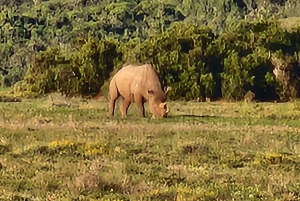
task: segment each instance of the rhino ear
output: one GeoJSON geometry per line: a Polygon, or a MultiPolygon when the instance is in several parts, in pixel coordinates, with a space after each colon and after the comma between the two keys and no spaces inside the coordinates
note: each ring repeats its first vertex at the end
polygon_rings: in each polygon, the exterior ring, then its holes
{"type": "Polygon", "coordinates": [[[166,97],[168,94],[172,89],[171,87],[167,87],[166,92],[165,90],[166,97]]]}
{"type": "Polygon", "coordinates": [[[159,107],[161,108],[165,108],[166,106],[166,102],[162,102],[164,103],[160,103],[159,107]]]}

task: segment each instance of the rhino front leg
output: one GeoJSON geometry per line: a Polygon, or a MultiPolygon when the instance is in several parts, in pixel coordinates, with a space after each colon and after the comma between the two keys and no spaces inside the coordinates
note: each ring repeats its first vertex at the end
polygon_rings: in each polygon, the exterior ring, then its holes
{"type": "Polygon", "coordinates": [[[143,97],[140,95],[135,95],[134,97],[138,112],[139,117],[141,118],[145,117],[145,110],[143,101],[143,97]]]}
{"type": "Polygon", "coordinates": [[[131,103],[131,100],[124,99],[121,105],[120,110],[121,108],[121,113],[124,118],[127,118],[127,115],[128,109],[131,103]]]}

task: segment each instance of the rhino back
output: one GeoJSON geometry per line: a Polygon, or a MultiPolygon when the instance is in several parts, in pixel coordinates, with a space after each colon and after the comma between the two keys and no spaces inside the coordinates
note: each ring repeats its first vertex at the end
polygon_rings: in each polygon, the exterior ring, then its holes
{"type": "Polygon", "coordinates": [[[116,84],[118,89],[118,90],[123,97],[130,98],[131,94],[135,94],[137,93],[141,95],[147,99],[147,93],[148,89],[150,89],[154,91],[154,92],[158,94],[162,92],[161,88],[161,84],[158,77],[157,73],[153,68],[152,66],[148,64],[143,64],[145,65],[128,65],[121,68],[115,75],[116,84]]]}

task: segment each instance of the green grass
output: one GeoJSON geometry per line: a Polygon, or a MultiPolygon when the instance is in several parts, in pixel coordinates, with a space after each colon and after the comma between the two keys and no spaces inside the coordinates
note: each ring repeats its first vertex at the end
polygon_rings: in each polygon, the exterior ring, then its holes
{"type": "Polygon", "coordinates": [[[253,103],[249,104],[216,102],[215,103],[173,102],[169,104],[170,118],[162,120],[139,119],[136,114],[135,105],[131,106],[128,119],[121,119],[118,107],[117,116],[112,120],[106,119],[108,101],[95,101],[83,102],[78,99],[57,98],[53,101],[72,103],[67,107],[54,107],[48,98],[37,100],[26,100],[16,103],[0,103],[0,200],[169,200],[300,200],[300,143],[299,126],[300,102],[282,103],[253,103]]]}

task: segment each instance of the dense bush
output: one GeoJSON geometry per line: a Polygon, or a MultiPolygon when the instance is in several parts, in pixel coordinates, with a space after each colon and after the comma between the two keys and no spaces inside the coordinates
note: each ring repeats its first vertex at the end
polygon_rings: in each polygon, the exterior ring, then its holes
{"type": "Polygon", "coordinates": [[[109,78],[111,72],[117,70],[125,63],[152,63],[159,73],[164,84],[170,86],[174,89],[171,95],[172,99],[184,98],[188,100],[203,97],[231,99],[242,99],[248,90],[253,91],[258,99],[267,99],[279,97],[284,98],[295,98],[298,93],[291,93],[291,88],[297,89],[299,85],[297,80],[299,68],[297,55],[299,51],[298,42],[300,35],[298,30],[288,32],[282,29],[275,20],[262,20],[249,22],[243,20],[237,25],[229,28],[218,36],[209,27],[180,23],[175,24],[162,33],[151,36],[142,42],[135,40],[124,42],[106,39],[98,40],[90,37],[78,44],[78,50],[69,55],[65,52],[56,48],[50,48],[37,54],[34,65],[28,70],[25,79],[30,85],[32,91],[40,93],[48,93],[52,91],[58,91],[68,94],[80,94],[99,93],[101,88],[109,78]],[[272,71],[278,68],[280,72],[290,73],[286,82],[282,82],[272,71]]]}
{"type": "Polygon", "coordinates": [[[22,84],[13,88],[42,94],[57,91],[70,95],[79,95],[107,93],[110,76],[126,63],[151,63],[157,70],[164,86],[169,85],[173,87],[171,99],[184,98],[188,100],[201,97],[232,99],[241,99],[247,91],[252,90],[258,99],[289,98],[297,97],[299,91],[298,76],[299,29],[287,31],[280,26],[276,19],[262,20],[262,15],[266,19],[270,16],[278,18],[298,16],[299,4],[277,4],[272,1],[253,0],[251,5],[246,1],[229,1],[225,3],[220,1],[156,1],[140,0],[68,1],[64,3],[55,0],[43,1],[20,0],[15,2],[7,1],[0,3],[0,72],[0,86],[10,87],[17,82],[22,84]]]}
{"type": "Polygon", "coordinates": [[[96,39],[92,38],[85,39],[81,37],[78,51],[71,53],[66,52],[57,48],[50,48],[45,51],[40,52],[36,57],[33,66],[29,68],[24,80],[28,85],[30,91],[42,94],[53,92],[60,92],[69,95],[74,95],[78,94],[85,95],[96,93],[99,93],[101,86],[104,84],[105,80],[109,78],[111,72],[116,64],[116,62],[119,58],[119,54],[117,51],[117,42],[113,40],[104,40],[100,41],[96,39]]]}

